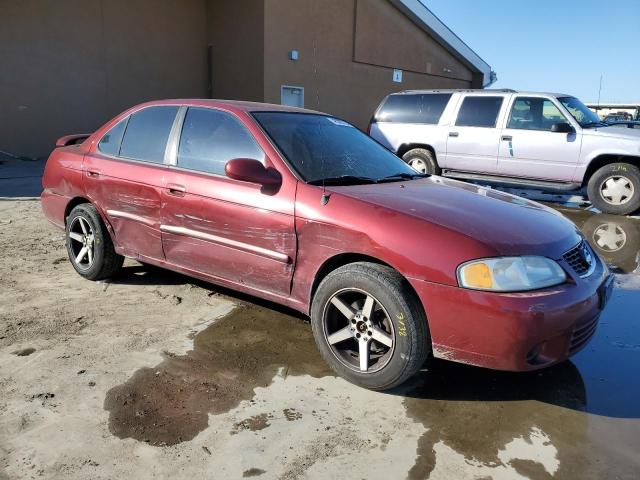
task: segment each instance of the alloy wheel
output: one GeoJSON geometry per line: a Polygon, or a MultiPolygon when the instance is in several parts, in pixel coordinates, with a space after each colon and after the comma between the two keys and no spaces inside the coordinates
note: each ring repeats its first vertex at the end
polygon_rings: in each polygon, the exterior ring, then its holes
{"type": "Polygon", "coordinates": [[[73,219],[69,229],[70,248],[73,254],[73,258],[74,262],[80,269],[85,270],[89,269],[93,265],[94,259],[94,248],[95,236],[90,224],[85,218],[78,216],[73,219]]]}
{"type": "Polygon", "coordinates": [[[325,339],[332,352],[339,361],[347,367],[362,373],[374,373],[385,367],[392,357],[395,344],[395,336],[393,324],[385,308],[377,299],[367,292],[359,289],[344,289],[335,293],[324,306],[323,321],[325,339]]]}

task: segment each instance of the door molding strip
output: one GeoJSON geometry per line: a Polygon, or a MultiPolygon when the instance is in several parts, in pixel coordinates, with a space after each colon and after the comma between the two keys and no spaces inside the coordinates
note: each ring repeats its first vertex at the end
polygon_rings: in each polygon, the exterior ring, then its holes
{"type": "Polygon", "coordinates": [[[144,224],[148,226],[153,226],[156,224],[151,220],[146,218],[138,215],[126,212],[114,210],[107,210],[106,213],[112,217],[123,218],[139,222],[144,224]]]}
{"type": "Polygon", "coordinates": [[[285,254],[253,245],[225,238],[186,228],[167,225],[161,225],[159,229],[163,232],[192,237],[240,250],[261,256],[283,263],[290,263],[290,258],[285,254]]]}

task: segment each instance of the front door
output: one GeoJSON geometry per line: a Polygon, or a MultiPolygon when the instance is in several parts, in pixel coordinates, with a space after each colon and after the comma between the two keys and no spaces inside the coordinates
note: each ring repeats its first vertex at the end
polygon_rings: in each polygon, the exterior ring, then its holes
{"type": "Polygon", "coordinates": [[[503,101],[503,96],[475,95],[477,96],[465,96],[462,100],[454,124],[449,127],[446,148],[446,158],[443,164],[448,169],[460,171],[485,173],[490,174],[497,172],[497,165],[500,129],[496,128],[503,101]]]}
{"type": "Polygon", "coordinates": [[[167,168],[164,162],[166,145],[178,108],[174,106],[155,106],[142,109],[120,121],[105,134],[94,151],[85,157],[83,164],[83,176],[85,191],[89,198],[101,211],[113,229],[116,246],[120,248],[120,253],[137,258],[164,259],[160,234],[160,217],[162,184],[167,168]]]}
{"type": "Polygon", "coordinates": [[[294,198],[288,198],[292,190],[283,188],[275,192],[266,190],[260,186],[230,179],[224,173],[225,163],[234,158],[248,158],[271,164],[263,151],[241,121],[230,113],[208,108],[191,107],[186,111],[177,150],[176,166],[168,172],[163,197],[162,222],[162,241],[167,261],[184,268],[238,285],[285,296],[289,294],[296,251],[296,241],[293,212],[294,198]]]}
{"type": "Polygon", "coordinates": [[[502,132],[499,152],[498,167],[499,174],[508,176],[571,181],[579,158],[581,146],[581,135],[575,131],[568,133],[551,132],[552,124],[570,123],[554,102],[550,98],[518,96],[514,97],[506,125],[502,132]]]}

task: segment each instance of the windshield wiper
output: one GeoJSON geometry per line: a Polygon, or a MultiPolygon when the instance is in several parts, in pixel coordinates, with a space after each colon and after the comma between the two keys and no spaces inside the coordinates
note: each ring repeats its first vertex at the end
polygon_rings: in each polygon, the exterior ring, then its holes
{"type": "Polygon", "coordinates": [[[357,176],[351,175],[339,175],[341,176],[329,177],[323,179],[319,179],[308,182],[309,184],[314,185],[334,185],[365,184],[369,184],[378,183],[375,179],[368,177],[357,176]]]}
{"type": "Polygon", "coordinates": [[[582,124],[581,123],[581,127],[585,128],[603,126],[608,126],[610,125],[605,122],[600,121],[598,122],[589,122],[582,124]]]}
{"type": "Polygon", "coordinates": [[[378,183],[390,182],[402,180],[412,180],[418,178],[425,178],[429,176],[429,174],[418,173],[412,174],[406,173],[402,172],[404,173],[399,173],[391,175],[378,179],[378,183]]]}

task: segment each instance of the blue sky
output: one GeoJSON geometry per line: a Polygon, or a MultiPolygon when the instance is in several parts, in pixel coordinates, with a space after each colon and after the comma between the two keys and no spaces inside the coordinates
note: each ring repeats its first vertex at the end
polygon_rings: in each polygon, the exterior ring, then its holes
{"type": "Polygon", "coordinates": [[[603,74],[601,102],[640,102],[640,0],[583,0],[535,0],[493,0],[486,2],[475,0],[420,0],[437,16],[490,65],[497,72],[498,82],[491,88],[509,88],[538,91],[549,91],[573,94],[586,103],[597,101],[600,75],[603,74]]]}

